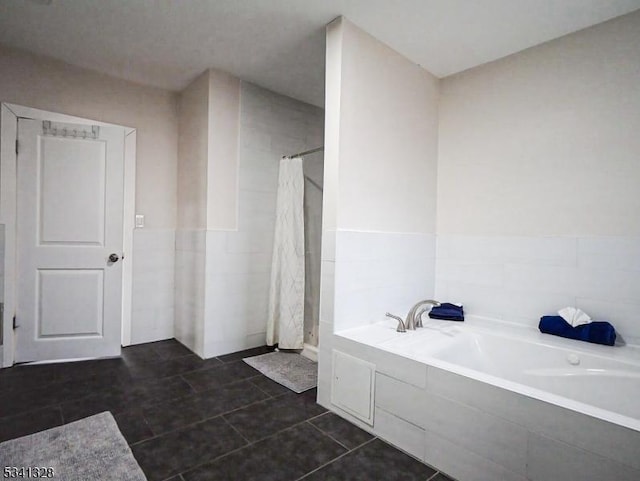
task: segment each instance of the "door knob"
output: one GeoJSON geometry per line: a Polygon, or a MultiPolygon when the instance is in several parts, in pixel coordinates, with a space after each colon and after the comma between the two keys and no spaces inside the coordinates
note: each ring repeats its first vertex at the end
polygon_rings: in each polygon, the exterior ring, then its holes
{"type": "Polygon", "coordinates": [[[109,255],[108,259],[111,263],[115,263],[116,262],[119,260],[119,256],[115,253],[113,253],[109,255]]]}

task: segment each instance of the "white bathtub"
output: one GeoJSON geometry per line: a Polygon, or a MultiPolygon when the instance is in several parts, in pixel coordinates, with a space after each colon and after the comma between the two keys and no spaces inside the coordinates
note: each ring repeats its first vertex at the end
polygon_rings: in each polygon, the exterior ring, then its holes
{"type": "Polygon", "coordinates": [[[543,334],[535,329],[523,328],[507,323],[472,318],[463,323],[432,320],[425,321],[425,328],[400,334],[395,331],[396,322],[389,321],[339,332],[339,336],[458,374],[629,428],[640,432],[640,348],[632,346],[611,347],[591,344],[543,334]]]}

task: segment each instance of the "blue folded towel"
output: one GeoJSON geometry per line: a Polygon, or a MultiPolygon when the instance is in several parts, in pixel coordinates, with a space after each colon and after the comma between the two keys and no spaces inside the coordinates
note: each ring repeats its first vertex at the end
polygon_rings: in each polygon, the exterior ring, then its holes
{"type": "Polygon", "coordinates": [[[572,339],[593,343],[613,346],[615,344],[616,336],[615,328],[608,322],[604,321],[595,321],[574,327],[570,325],[567,321],[560,316],[544,316],[540,319],[539,330],[544,333],[550,334],[572,339]]]}
{"type": "Polygon", "coordinates": [[[440,306],[435,306],[431,309],[429,313],[429,317],[435,319],[458,321],[464,321],[464,313],[463,308],[464,307],[449,303],[441,303],[440,306]]]}

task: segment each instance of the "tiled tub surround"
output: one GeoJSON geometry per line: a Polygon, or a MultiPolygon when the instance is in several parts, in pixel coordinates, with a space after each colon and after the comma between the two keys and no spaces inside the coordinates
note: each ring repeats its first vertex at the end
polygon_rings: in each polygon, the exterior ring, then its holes
{"type": "Polygon", "coordinates": [[[640,237],[529,237],[437,235],[436,298],[464,303],[466,312],[479,316],[506,320],[535,328],[542,315],[551,314],[566,306],[577,306],[597,320],[609,320],[627,343],[640,345],[640,237]]]}
{"type": "Polygon", "coordinates": [[[640,353],[636,347],[605,347],[546,336],[531,329],[515,325],[497,327],[494,322],[471,318],[463,324],[429,320],[425,329],[406,333],[395,333],[395,323],[388,322],[342,331],[333,337],[334,371],[332,408],[363,426],[367,425],[340,407],[341,403],[364,406],[363,401],[335,398],[341,373],[336,374],[335,356],[343,352],[374,365],[375,379],[371,384],[373,432],[429,464],[438,466],[461,481],[506,480],[556,481],[613,479],[620,481],[640,479],[640,461],[637,455],[640,444],[640,415],[637,400],[640,396],[640,353]],[[565,358],[570,353],[577,354],[582,362],[579,366],[570,365],[565,358]],[[579,372],[583,376],[565,376],[579,372]],[[594,399],[586,399],[587,391],[594,399]]]}
{"type": "MultiPolygon", "coordinates": [[[[323,268],[328,267],[328,274],[332,274],[331,268],[336,269],[332,279],[335,284],[335,305],[324,310],[325,314],[333,312],[333,319],[322,319],[334,323],[336,331],[354,327],[384,319],[385,312],[391,312],[404,317],[408,308],[418,299],[433,297],[434,289],[435,249],[435,238],[434,234],[370,232],[339,230],[335,232],[325,232],[323,239],[327,246],[323,248],[323,268]]],[[[333,281],[323,271],[324,288],[331,289],[326,283],[333,281]]]]}

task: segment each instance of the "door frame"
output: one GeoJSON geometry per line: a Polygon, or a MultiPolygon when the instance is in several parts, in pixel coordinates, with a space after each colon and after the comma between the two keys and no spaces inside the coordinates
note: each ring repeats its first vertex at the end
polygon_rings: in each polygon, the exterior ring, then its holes
{"type": "Polygon", "coordinates": [[[0,106],[0,224],[5,224],[4,291],[3,343],[0,347],[0,367],[9,367],[13,364],[15,356],[15,340],[12,320],[16,311],[16,271],[17,249],[16,243],[17,199],[17,160],[16,147],[18,118],[25,118],[72,123],[88,123],[101,126],[113,126],[123,128],[125,132],[124,157],[123,260],[122,299],[122,345],[126,346],[131,344],[131,332],[133,273],[133,233],[135,225],[135,195],[136,149],[137,130],[131,127],[109,123],[2,102],[0,106]]]}

